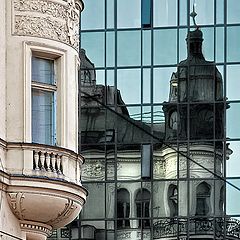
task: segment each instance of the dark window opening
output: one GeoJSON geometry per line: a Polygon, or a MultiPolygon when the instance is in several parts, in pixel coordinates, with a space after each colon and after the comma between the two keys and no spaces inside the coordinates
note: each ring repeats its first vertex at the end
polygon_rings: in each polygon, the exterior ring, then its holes
{"type": "Polygon", "coordinates": [[[138,220],[138,227],[142,227],[145,228],[150,227],[150,219],[149,221],[150,213],[150,193],[148,190],[144,189],[141,190],[140,189],[136,196],[135,203],[136,201],[136,209],[137,217],[140,218],[144,218],[138,220]],[[146,218],[148,219],[145,219],[146,218]]]}
{"type": "Polygon", "coordinates": [[[117,222],[117,227],[119,228],[123,228],[130,227],[129,215],[130,213],[130,199],[129,192],[125,189],[119,189],[117,192],[117,218],[119,218],[117,222]]]}
{"type": "Polygon", "coordinates": [[[209,214],[210,210],[210,196],[211,188],[207,183],[203,182],[204,183],[199,184],[197,188],[196,209],[196,215],[199,216],[205,216],[209,214]]]}
{"type": "Polygon", "coordinates": [[[141,9],[141,17],[142,27],[145,28],[150,28],[152,26],[151,13],[152,7],[151,9],[152,1],[153,0],[142,0],[141,9]]]}

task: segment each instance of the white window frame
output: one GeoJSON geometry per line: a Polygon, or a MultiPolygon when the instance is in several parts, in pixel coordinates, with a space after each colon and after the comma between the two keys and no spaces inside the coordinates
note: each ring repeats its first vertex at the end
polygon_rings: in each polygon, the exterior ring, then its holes
{"type": "Polygon", "coordinates": [[[32,56],[48,59],[54,60],[54,66],[56,70],[56,82],[57,86],[56,103],[56,146],[65,146],[67,139],[66,132],[67,134],[67,124],[66,103],[65,101],[67,92],[65,87],[66,83],[66,50],[60,49],[53,46],[36,42],[24,42],[24,48],[23,46],[24,56],[24,134],[24,142],[32,143],[32,101],[31,103],[32,95],[32,88],[43,87],[43,84],[32,82],[32,68],[31,64],[32,60],[32,56]]]}

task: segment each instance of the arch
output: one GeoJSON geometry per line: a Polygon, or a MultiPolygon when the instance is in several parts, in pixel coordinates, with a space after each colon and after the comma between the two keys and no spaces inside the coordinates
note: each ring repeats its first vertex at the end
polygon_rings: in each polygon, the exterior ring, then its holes
{"type": "Polygon", "coordinates": [[[211,190],[211,186],[205,182],[203,182],[199,184],[196,189],[196,215],[199,216],[205,216],[209,214],[210,210],[210,200],[211,190]]]}
{"type": "Polygon", "coordinates": [[[121,228],[130,227],[129,215],[130,213],[130,195],[127,189],[122,188],[117,190],[117,217],[118,219],[117,224],[118,228],[121,228]]]}
{"type": "Polygon", "coordinates": [[[150,227],[150,219],[149,221],[150,213],[150,200],[151,196],[150,192],[146,189],[139,189],[137,192],[135,199],[136,209],[136,216],[139,218],[144,218],[142,219],[138,219],[138,227],[142,227],[145,228],[150,227]]]}

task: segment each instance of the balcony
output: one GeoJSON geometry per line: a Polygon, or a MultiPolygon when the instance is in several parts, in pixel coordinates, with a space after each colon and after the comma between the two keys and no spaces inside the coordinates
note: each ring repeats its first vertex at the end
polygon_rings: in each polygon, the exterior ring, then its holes
{"type": "Polygon", "coordinates": [[[155,223],[153,227],[153,239],[176,239],[177,236],[179,240],[180,239],[186,239],[187,235],[187,230],[189,227],[189,236],[193,239],[197,238],[204,239],[213,239],[215,235],[216,239],[240,239],[240,221],[236,219],[227,219],[224,222],[224,218],[197,218],[195,219],[191,219],[188,225],[187,219],[180,219],[177,221],[176,219],[170,220],[162,220],[155,223]]]}
{"type": "Polygon", "coordinates": [[[81,173],[81,168],[84,161],[83,157],[70,150],[54,146],[37,144],[19,143],[6,143],[2,142],[0,152],[4,160],[2,166],[5,173],[5,181],[7,197],[10,208],[19,221],[22,231],[27,232],[27,239],[36,239],[34,238],[44,239],[51,234],[52,230],[64,226],[76,218],[80,212],[86,200],[87,191],[82,186],[80,181],[81,173]]]}

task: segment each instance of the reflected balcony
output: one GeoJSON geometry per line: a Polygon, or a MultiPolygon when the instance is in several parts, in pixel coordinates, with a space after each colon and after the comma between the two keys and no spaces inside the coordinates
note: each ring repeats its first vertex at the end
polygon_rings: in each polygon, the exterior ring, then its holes
{"type": "Polygon", "coordinates": [[[161,220],[155,223],[153,227],[153,238],[156,239],[187,239],[188,235],[188,230],[190,239],[230,239],[228,240],[240,239],[240,221],[236,219],[228,219],[224,220],[223,218],[197,218],[195,219],[190,219],[189,223],[186,219],[175,219],[161,220]]]}

